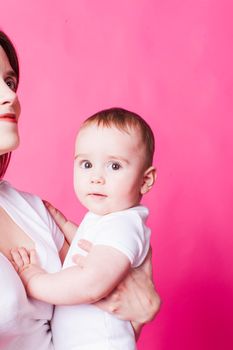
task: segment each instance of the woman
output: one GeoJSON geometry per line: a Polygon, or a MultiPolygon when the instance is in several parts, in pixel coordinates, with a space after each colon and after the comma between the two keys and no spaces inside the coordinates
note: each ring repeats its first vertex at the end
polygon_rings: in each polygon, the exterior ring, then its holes
{"type": "MultiPolygon", "coordinates": [[[[42,201],[36,196],[16,190],[8,183],[2,180],[10,160],[10,153],[19,145],[18,121],[20,113],[20,106],[16,92],[19,80],[19,68],[16,52],[10,40],[4,33],[0,31],[0,282],[0,349],[11,350],[21,349],[26,350],[36,349],[47,350],[53,349],[49,320],[52,318],[53,306],[48,304],[28,299],[22,284],[10,261],[10,250],[15,247],[23,246],[29,249],[35,248],[40,259],[42,267],[50,272],[58,271],[61,267],[59,255],[63,257],[66,244],[63,236],[48,212],[42,201]]],[[[100,301],[98,305],[109,312],[113,312],[122,318],[131,320],[138,332],[142,323],[151,319],[158,310],[160,302],[158,296],[154,291],[151,281],[145,272],[135,271],[122,282],[117,291],[113,292],[106,300],[100,301]]],[[[61,214],[52,208],[51,211],[61,228],[61,214]]],[[[79,259],[77,263],[82,263],[79,259]]],[[[147,264],[144,269],[148,268],[147,264]]]]}

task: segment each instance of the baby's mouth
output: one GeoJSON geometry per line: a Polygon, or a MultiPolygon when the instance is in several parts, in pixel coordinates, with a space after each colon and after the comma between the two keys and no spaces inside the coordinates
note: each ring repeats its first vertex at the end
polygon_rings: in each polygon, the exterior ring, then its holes
{"type": "Polygon", "coordinates": [[[89,196],[93,196],[102,197],[107,197],[107,195],[99,193],[89,193],[89,196]]]}

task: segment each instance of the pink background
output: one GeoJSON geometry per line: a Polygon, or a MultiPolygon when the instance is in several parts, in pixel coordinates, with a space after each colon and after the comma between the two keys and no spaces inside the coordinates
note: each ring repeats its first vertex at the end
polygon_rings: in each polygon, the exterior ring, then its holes
{"type": "Polygon", "coordinates": [[[233,309],[232,228],[231,217],[233,201],[232,170],[232,96],[233,54],[232,1],[194,0],[120,0],[116,1],[102,0],[33,1],[29,0],[8,0],[1,3],[0,24],[15,42],[19,54],[21,67],[21,79],[19,91],[22,107],[20,126],[21,132],[21,147],[14,153],[7,179],[22,189],[36,193],[49,200],[64,211],[66,215],[77,222],[81,220],[84,211],[76,200],[72,188],[72,162],[74,137],[81,120],[100,109],[112,106],[121,106],[138,112],[151,124],[156,136],[156,149],[155,164],[158,169],[158,179],[153,191],[143,200],[151,208],[150,223],[153,233],[152,237],[154,274],[157,287],[163,301],[162,309],[156,319],[144,328],[139,344],[139,350],[206,350],[233,349],[233,309]]]}

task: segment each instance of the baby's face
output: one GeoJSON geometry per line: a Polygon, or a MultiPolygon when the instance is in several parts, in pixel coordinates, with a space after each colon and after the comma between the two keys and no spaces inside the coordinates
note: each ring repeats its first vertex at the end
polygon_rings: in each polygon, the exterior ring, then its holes
{"type": "Polygon", "coordinates": [[[74,186],[76,194],[82,204],[89,210],[99,215],[104,215],[113,212],[126,209],[135,205],[139,204],[143,180],[145,156],[145,147],[142,142],[138,131],[132,129],[129,134],[114,127],[108,128],[92,124],[82,128],[77,135],[75,147],[74,178],[74,186]]]}

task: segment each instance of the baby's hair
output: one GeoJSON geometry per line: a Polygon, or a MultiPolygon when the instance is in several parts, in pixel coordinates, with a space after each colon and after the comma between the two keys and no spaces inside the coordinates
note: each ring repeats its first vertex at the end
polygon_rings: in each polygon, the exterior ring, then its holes
{"type": "Polygon", "coordinates": [[[154,136],[152,131],[150,127],[144,119],[137,114],[122,108],[113,107],[115,108],[106,109],[98,112],[93,115],[85,120],[81,127],[81,128],[87,126],[91,124],[97,124],[97,126],[107,127],[109,128],[113,126],[124,132],[129,133],[132,128],[138,129],[141,135],[143,144],[145,145],[146,152],[145,161],[145,166],[148,167],[152,165],[155,145],[154,136]]]}

